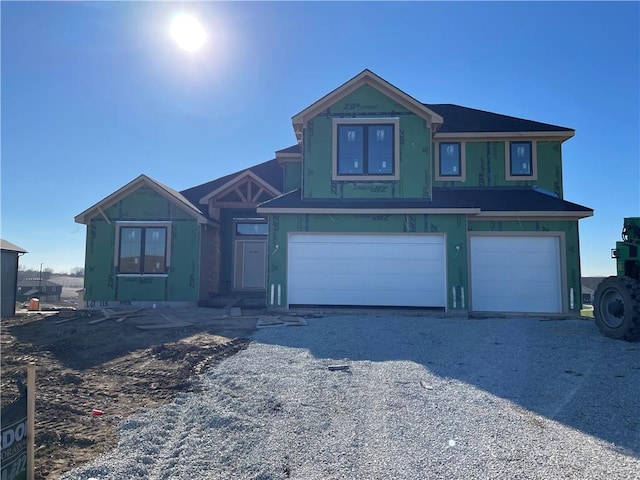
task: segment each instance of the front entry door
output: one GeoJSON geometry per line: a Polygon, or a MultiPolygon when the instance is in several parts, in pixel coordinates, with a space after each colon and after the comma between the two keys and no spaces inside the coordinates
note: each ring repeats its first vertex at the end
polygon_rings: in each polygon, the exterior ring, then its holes
{"type": "Polygon", "coordinates": [[[240,261],[240,265],[236,265],[236,288],[243,289],[266,289],[266,262],[267,244],[266,240],[261,240],[253,239],[251,240],[238,240],[236,244],[237,252],[237,257],[240,261]]]}
{"type": "Polygon", "coordinates": [[[233,286],[234,290],[266,290],[268,224],[261,218],[235,218],[234,223],[234,279],[233,286]]]}

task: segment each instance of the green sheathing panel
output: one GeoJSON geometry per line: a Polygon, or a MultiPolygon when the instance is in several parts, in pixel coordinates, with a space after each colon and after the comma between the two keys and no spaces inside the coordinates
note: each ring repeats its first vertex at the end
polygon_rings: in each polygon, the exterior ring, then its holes
{"type": "Polygon", "coordinates": [[[106,210],[105,215],[109,218],[110,224],[101,216],[94,216],[87,228],[85,291],[84,299],[94,306],[110,306],[110,302],[130,302],[135,301],[198,302],[200,230],[196,220],[187,213],[148,187],[141,187],[106,210]],[[114,261],[116,237],[116,225],[118,221],[171,221],[171,261],[167,277],[150,276],[130,277],[118,276],[114,261]]]}
{"type": "Polygon", "coordinates": [[[562,160],[561,155],[561,142],[557,141],[539,141],[537,145],[538,171],[538,179],[536,183],[540,188],[553,192],[561,198],[563,198],[562,160]]]}
{"type": "Polygon", "coordinates": [[[103,302],[116,300],[116,270],[114,266],[115,234],[115,223],[108,224],[102,217],[94,217],[87,227],[87,238],[85,262],[84,299],[88,301],[99,301],[103,302]]]}
{"type": "Polygon", "coordinates": [[[465,158],[466,178],[465,182],[457,181],[434,181],[434,186],[441,187],[445,186],[456,187],[464,186],[471,187],[496,186],[531,186],[535,185],[556,194],[562,198],[562,178],[561,141],[536,141],[537,153],[537,180],[507,180],[505,166],[505,142],[492,142],[484,141],[478,142],[466,141],[465,146],[465,158]]]}
{"type": "Polygon", "coordinates": [[[284,165],[284,192],[288,192],[296,189],[301,188],[302,176],[302,162],[298,161],[287,161],[284,165]]]}
{"type": "Polygon", "coordinates": [[[467,224],[465,215],[303,215],[275,214],[269,216],[269,252],[267,304],[274,307],[287,308],[287,266],[288,234],[292,232],[343,233],[446,233],[447,287],[448,309],[454,309],[453,291],[455,287],[457,299],[455,309],[464,308],[459,299],[461,287],[468,291],[467,257],[466,252],[467,224]],[[273,284],[275,302],[271,303],[271,290],[273,284]],[[277,297],[278,286],[280,290],[280,305],[278,305],[277,297]]]}
{"type": "Polygon", "coordinates": [[[340,100],[308,122],[304,130],[303,140],[303,197],[311,198],[431,198],[431,133],[425,120],[370,86],[364,85],[340,100]],[[400,165],[400,176],[398,181],[332,181],[332,144],[333,118],[385,118],[399,118],[400,165]]]}
{"type": "Polygon", "coordinates": [[[581,280],[578,223],[578,221],[570,220],[555,221],[551,220],[527,221],[510,220],[500,221],[487,221],[469,220],[468,224],[469,232],[560,232],[564,234],[564,251],[561,251],[561,258],[564,257],[563,288],[565,292],[563,300],[563,308],[572,313],[579,314],[581,306],[581,280]],[[572,288],[574,293],[574,305],[571,309],[570,300],[570,292],[572,288]]]}

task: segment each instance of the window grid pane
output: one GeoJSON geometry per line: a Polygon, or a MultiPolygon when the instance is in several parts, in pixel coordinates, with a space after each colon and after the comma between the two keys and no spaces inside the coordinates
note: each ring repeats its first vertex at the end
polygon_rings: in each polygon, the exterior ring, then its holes
{"type": "Polygon", "coordinates": [[[393,174],[393,125],[370,125],[368,128],[368,152],[367,173],[372,175],[381,174],[393,174]]]}
{"type": "Polygon", "coordinates": [[[440,160],[440,176],[461,176],[461,166],[460,143],[441,143],[439,152],[440,160]]]}
{"type": "Polygon", "coordinates": [[[120,229],[120,248],[119,271],[122,273],[139,273],[140,271],[142,228],[135,228],[127,227],[120,229]]]}
{"type": "Polygon", "coordinates": [[[264,223],[238,223],[236,226],[236,233],[239,235],[268,235],[268,224],[264,223]]]}
{"type": "Polygon", "coordinates": [[[166,229],[162,227],[160,228],[145,228],[145,240],[144,263],[144,273],[165,273],[166,229]]]}
{"type": "Polygon", "coordinates": [[[516,175],[527,176],[532,175],[531,142],[510,142],[510,161],[511,175],[518,176],[516,175]]]}
{"type": "Polygon", "coordinates": [[[358,125],[338,125],[338,174],[360,174],[364,173],[364,145],[363,136],[364,130],[362,126],[358,125]]]}

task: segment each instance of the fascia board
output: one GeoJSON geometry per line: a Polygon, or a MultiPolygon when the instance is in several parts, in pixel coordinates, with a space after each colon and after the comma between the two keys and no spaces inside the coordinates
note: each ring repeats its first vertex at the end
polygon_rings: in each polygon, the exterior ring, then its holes
{"type": "Polygon", "coordinates": [[[434,140],[445,139],[450,139],[465,140],[472,139],[477,140],[498,138],[499,139],[532,138],[544,139],[545,138],[564,141],[570,139],[575,135],[575,131],[540,132],[532,131],[528,132],[523,131],[519,132],[455,132],[437,133],[433,136],[434,140]]]}

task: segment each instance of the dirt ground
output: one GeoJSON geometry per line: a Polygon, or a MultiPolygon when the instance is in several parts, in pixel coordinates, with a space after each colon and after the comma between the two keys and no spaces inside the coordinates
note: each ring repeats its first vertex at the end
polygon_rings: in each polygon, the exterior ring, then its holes
{"type": "Polygon", "coordinates": [[[198,391],[197,373],[246,347],[256,324],[256,315],[228,318],[211,308],[144,310],[132,312],[125,318],[120,314],[94,312],[91,316],[75,311],[24,313],[1,321],[1,398],[3,406],[18,397],[16,379],[26,377],[27,362],[36,362],[35,479],[53,479],[117,445],[116,424],[130,415],[170,402],[179,392],[198,391]],[[94,415],[93,410],[100,410],[102,415],[94,415]]]}

